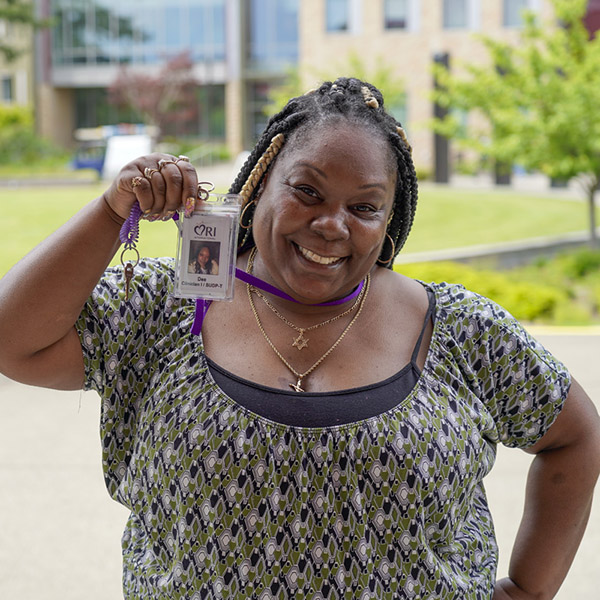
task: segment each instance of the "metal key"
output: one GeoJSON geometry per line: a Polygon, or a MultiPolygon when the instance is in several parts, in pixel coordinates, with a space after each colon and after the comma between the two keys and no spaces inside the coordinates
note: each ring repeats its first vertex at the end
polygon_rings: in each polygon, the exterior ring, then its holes
{"type": "Polygon", "coordinates": [[[127,262],[124,267],[125,287],[126,292],[125,299],[129,301],[130,289],[130,283],[132,278],[134,274],[134,268],[131,262],[127,262]]]}

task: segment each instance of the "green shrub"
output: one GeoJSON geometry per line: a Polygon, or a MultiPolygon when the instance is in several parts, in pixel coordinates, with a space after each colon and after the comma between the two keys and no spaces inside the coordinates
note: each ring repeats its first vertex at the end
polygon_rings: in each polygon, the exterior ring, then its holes
{"type": "Polygon", "coordinates": [[[561,255],[555,261],[556,265],[562,274],[570,279],[575,280],[581,279],[591,273],[596,273],[600,272],[600,250],[596,250],[589,248],[581,248],[581,249],[561,255]]]}
{"type": "Polygon", "coordinates": [[[0,165],[20,164],[28,163],[33,165],[42,161],[64,157],[66,160],[67,155],[64,149],[58,147],[38,136],[30,125],[18,124],[13,124],[6,127],[0,128],[0,165]]]}
{"type": "Polygon", "coordinates": [[[1,131],[10,126],[16,126],[33,127],[33,112],[31,108],[22,106],[6,106],[0,105],[0,131],[1,131]]]}
{"type": "Polygon", "coordinates": [[[450,262],[436,262],[405,265],[396,265],[394,269],[412,278],[419,279],[426,282],[439,282],[460,283],[470,290],[492,299],[506,309],[519,320],[528,321],[554,322],[558,306],[565,302],[567,296],[562,290],[545,284],[514,280],[508,274],[487,270],[478,270],[472,267],[462,264],[450,262]]]}

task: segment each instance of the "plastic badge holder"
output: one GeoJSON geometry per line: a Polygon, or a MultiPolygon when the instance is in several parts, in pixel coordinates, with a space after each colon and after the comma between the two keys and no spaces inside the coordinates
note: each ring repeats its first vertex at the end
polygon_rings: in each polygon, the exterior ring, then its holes
{"type": "Polygon", "coordinates": [[[238,194],[220,194],[210,193],[207,200],[203,201],[191,217],[184,218],[183,211],[179,212],[174,296],[186,298],[201,298],[209,300],[233,300],[233,295],[237,250],[236,252],[241,198],[238,194]]]}

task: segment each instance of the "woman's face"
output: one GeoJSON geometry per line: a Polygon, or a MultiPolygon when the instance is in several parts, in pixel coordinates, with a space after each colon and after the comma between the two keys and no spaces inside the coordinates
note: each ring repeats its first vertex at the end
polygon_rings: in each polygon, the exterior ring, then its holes
{"type": "Polygon", "coordinates": [[[256,260],[256,273],[296,299],[308,303],[322,302],[346,295],[360,282],[371,269],[379,256],[393,202],[396,178],[391,151],[387,143],[361,125],[343,122],[317,128],[283,149],[273,166],[258,202],[253,223],[253,234],[259,254],[256,260]]]}
{"type": "Polygon", "coordinates": [[[202,247],[198,253],[197,257],[197,261],[202,267],[206,267],[210,257],[210,253],[207,247],[202,247]]]}

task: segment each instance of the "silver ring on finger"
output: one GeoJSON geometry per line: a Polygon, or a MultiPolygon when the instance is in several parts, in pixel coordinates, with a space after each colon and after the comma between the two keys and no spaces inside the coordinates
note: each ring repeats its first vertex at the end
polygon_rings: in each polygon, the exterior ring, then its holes
{"type": "Polygon", "coordinates": [[[158,170],[161,171],[163,167],[169,164],[176,164],[177,162],[178,161],[173,158],[168,158],[170,159],[162,159],[158,161],[158,170]]]}
{"type": "Polygon", "coordinates": [[[189,163],[190,161],[189,157],[188,157],[184,155],[179,155],[176,161],[174,162],[179,162],[181,161],[189,163]]]}
{"type": "Polygon", "coordinates": [[[147,166],[144,170],[144,176],[149,180],[151,180],[153,174],[159,172],[159,169],[148,167],[147,166]]]}
{"type": "Polygon", "coordinates": [[[208,200],[210,192],[211,192],[216,188],[212,182],[203,181],[198,183],[198,188],[197,195],[200,200],[204,201],[208,200]],[[203,186],[210,186],[207,188],[203,186]]]}

